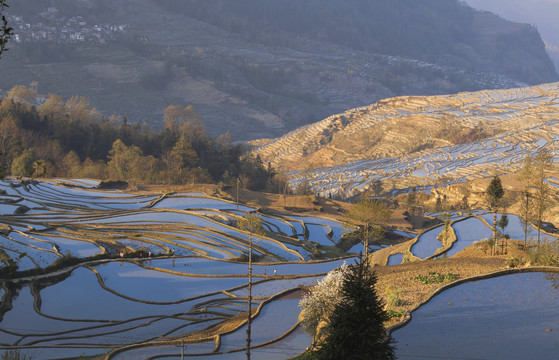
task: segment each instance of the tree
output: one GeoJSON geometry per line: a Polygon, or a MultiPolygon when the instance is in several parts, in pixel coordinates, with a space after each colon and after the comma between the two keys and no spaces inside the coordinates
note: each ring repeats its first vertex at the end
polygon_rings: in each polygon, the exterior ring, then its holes
{"type": "Polygon", "coordinates": [[[509,222],[507,214],[502,214],[497,224],[500,229],[501,227],[502,233],[502,235],[504,239],[502,243],[502,253],[503,255],[505,250],[506,245],[505,243],[508,235],[505,234],[505,228],[508,226],[509,222]]]}
{"type": "Polygon", "coordinates": [[[183,183],[184,171],[193,167],[197,165],[199,160],[198,155],[190,143],[185,136],[181,136],[179,140],[175,144],[170,153],[169,163],[168,164],[169,168],[167,170],[174,173],[175,177],[177,177],[176,183],[183,183]]]}
{"type": "Polygon", "coordinates": [[[110,177],[117,180],[134,180],[138,181],[142,180],[146,172],[146,167],[145,169],[146,162],[141,150],[138,146],[133,145],[128,147],[118,138],[113,144],[112,148],[109,153],[109,159],[107,166],[110,177]]]}
{"type": "Polygon", "coordinates": [[[528,230],[530,225],[530,221],[533,215],[533,200],[530,193],[528,189],[524,189],[521,194],[520,211],[519,209],[520,215],[520,220],[522,227],[524,235],[524,249],[528,248],[527,247],[527,238],[528,230]]]}
{"type": "Polygon", "coordinates": [[[33,165],[36,159],[35,157],[35,153],[32,149],[28,149],[23,151],[21,155],[14,159],[13,164],[12,162],[11,172],[13,176],[28,177],[32,177],[34,170],[33,165]]]}
{"type": "Polygon", "coordinates": [[[534,213],[538,232],[537,239],[537,245],[540,246],[540,235],[543,218],[550,205],[549,195],[550,193],[550,185],[545,181],[547,172],[553,169],[553,156],[550,150],[542,147],[536,154],[532,161],[532,177],[531,186],[534,190],[534,201],[535,209],[534,213]]]}
{"type": "Polygon", "coordinates": [[[384,324],[389,318],[383,308],[383,304],[376,293],[375,286],[377,280],[374,273],[370,273],[367,258],[363,257],[360,262],[353,265],[344,280],[341,291],[342,297],[335,307],[326,325],[327,336],[322,346],[317,353],[317,358],[321,360],[334,360],[345,359],[366,360],[373,359],[378,360],[395,359],[394,349],[386,335],[384,324]]]}
{"type": "Polygon", "coordinates": [[[414,187],[412,187],[411,192],[408,194],[407,199],[407,205],[409,209],[409,210],[413,212],[414,208],[414,207],[417,203],[416,188],[414,187]]]}
{"type": "Polygon", "coordinates": [[[301,324],[305,332],[313,336],[313,341],[312,346],[315,347],[318,334],[318,326],[321,321],[326,321],[330,316],[335,306],[339,301],[341,297],[341,291],[344,280],[349,271],[349,265],[343,264],[342,266],[329,272],[324,278],[315,285],[307,295],[303,297],[299,304],[302,309],[302,319],[301,324]]]}
{"type": "Polygon", "coordinates": [[[0,18],[1,22],[0,35],[0,58],[4,51],[8,51],[7,44],[10,37],[14,35],[13,28],[9,27],[7,20],[4,14],[4,9],[9,7],[5,0],[0,0],[0,18]]]}
{"type": "Polygon", "coordinates": [[[33,86],[27,87],[23,85],[16,85],[7,92],[6,97],[7,99],[12,100],[17,103],[21,103],[27,105],[33,104],[38,96],[37,88],[33,86]]]}
{"type": "Polygon", "coordinates": [[[351,207],[348,213],[348,218],[364,223],[363,239],[364,249],[363,254],[366,259],[368,255],[368,249],[370,240],[380,240],[384,234],[387,224],[390,218],[390,211],[382,201],[377,199],[362,199],[351,207]]]}
{"type": "Polygon", "coordinates": [[[519,179],[523,185],[523,189],[521,193],[520,210],[519,208],[520,216],[520,221],[523,229],[524,237],[524,249],[528,248],[527,247],[527,236],[530,223],[533,219],[534,211],[534,201],[533,197],[531,193],[531,181],[533,168],[532,159],[528,154],[523,161],[523,165],[519,172],[519,179]]]}
{"type": "Polygon", "coordinates": [[[441,212],[443,208],[441,196],[437,196],[436,201],[435,208],[435,212],[441,212]]]}
{"type": "Polygon", "coordinates": [[[70,151],[65,155],[63,159],[61,168],[65,177],[75,177],[80,176],[81,164],[79,157],[74,151],[70,151]]]}
{"type": "MultiPolygon", "coordinates": [[[[499,201],[503,198],[504,194],[504,190],[502,186],[501,179],[497,176],[495,176],[490,183],[486,191],[490,205],[490,206],[494,213],[493,228],[493,243],[496,244],[497,220],[497,213],[499,205],[499,201]]],[[[492,245],[492,256],[494,253],[494,248],[492,245]]]]}
{"type": "Polygon", "coordinates": [[[261,237],[264,233],[263,222],[259,216],[253,213],[248,213],[238,221],[238,228],[249,233],[249,248],[248,257],[249,261],[248,276],[249,280],[248,287],[248,291],[247,334],[247,360],[250,360],[251,327],[252,317],[251,319],[252,311],[252,254],[253,236],[261,237]]]}
{"type": "Polygon", "coordinates": [[[66,112],[65,102],[61,96],[53,94],[50,94],[48,99],[42,104],[38,105],[38,110],[41,116],[45,116],[55,120],[63,119],[66,112]]]}
{"type": "Polygon", "coordinates": [[[371,182],[371,189],[372,193],[376,196],[378,196],[382,193],[383,187],[382,181],[377,179],[376,181],[371,182]]]}
{"type": "Polygon", "coordinates": [[[13,156],[15,155],[20,144],[21,138],[21,132],[17,124],[16,120],[12,114],[4,115],[1,121],[0,119],[0,166],[8,170],[11,165],[13,156]]]}

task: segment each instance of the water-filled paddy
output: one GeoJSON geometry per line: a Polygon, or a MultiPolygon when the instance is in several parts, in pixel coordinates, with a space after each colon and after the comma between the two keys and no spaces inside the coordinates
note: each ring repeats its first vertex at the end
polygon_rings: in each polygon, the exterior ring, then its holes
{"type": "MultiPolygon", "coordinates": [[[[498,227],[497,230],[501,233],[507,234],[513,239],[524,240],[524,225],[522,222],[522,218],[516,215],[511,214],[507,214],[508,224],[504,230],[498,227]]],[[[527,240],[536,239],[538,235],[538,230],[528,223],[527,228],[527,235],[526,233],[527,240]]],[[[488,213],[480,216],[484,219],[491,225],[493,224],[494,215],[492,213],[488,213]]],[[[541,239],[553,239],[553,237],[547,234],[541,233],[540,236],[541,239]]],[[[499,221],[503,214],[497,214],[497,221],[499,221]]]]}
{"type": "Polygon", "coordinates": [[[559,273],[522,273],[468,283],[444,291],[412,314],[412,320],[408,325],[392,334],[397,343],[397,356],[403,359],[446,358],[491,359],[534,359],[549,360],[556,359],[559,346],[559,332],[557,328],[559,323],[559,273]]]}
{"type": "Polygon", "coordinates": [[[442,242],[439,240],[437,238],[445,226],[441,225],[422,234],[420,236],[416,244],[412,246],[411,250],[412,254],[420,258],[424,259],[430,256],[434,255],[437,249],[442,248],[442,242]]]}
{"type": "Polygon", "coordinates": [[[479,241],[491,238],[492,234],[492,230],[480,220],[476,218],[469,218],[462,221],[455,222],[452,226],[457,236],[457,240],[449,251],[445,255],[449,257],[454,255],[476,242],[479,241]]]}
{"type": "MultiPolygon", "coordinates": [[[[116,191],[91,191],[96,181],[76,180],[70,182],[75,185],[85,184],[84,188],[63,186],[55,181],[12,188],[5,182],[0,182],[0,188],[7,190],[6,200],[12,198],[37,208],[24,215],[2,216],[13,229],[9,236],[0,236],[0,245],[7,255],[15,259],[22,253],[28,254],[18,262],[21,270],[37,267],[45,268],[65,254],[81,258],[143,249],[143,257],[134,259],[113,259],[81,266],[34,285],[32,293],[29,283],[22,284],[17,295],[11,298],[12,308],[5,311],[0,322],[0,347],[17,344],[32,346],[22,352],[40,358],[75,358],[79,356],[104,353],[109,348],[180,337],[226,321],[247,311],[247,270],[246,257],[250,235],[228,224],[223,219],[234,219],[254,210],[200,194],[185,194],[164,199],[152,209],[146,206],[158,196],[137,196],[116,191]],[[240,263],[220,261],[216,259],[238,259],[240,263]],[[221,218],[218,222],[207,217],[206,213],[221,218]],[[205,213],[180,210],[189,208],[205,213]],[[152,250],[152,258],[145,257],[152,250]]],[[[314,243],[306,241],[305,234],[318,243],[333,245],[346,230],[341,223],[316,217],[286,218],[278,214],[260,214],[268,231],[281,236],[252,237],[255,255],[260,255],[254,265],[254,307],[282,292],[314,284],[331,270],[352,259],[305,263],[316,251],[314,243]],[[284,235],[293,237],[283,243],[284,235]]],[[[267,341],[282,334],[296,324],[299,311],[297,298],[270,301],[255,320],[254,343],[267,341]],[[267,331],[272,322],[277,334],[267,331]]],[[[299,330],[277,343],[254,351],[255,357],[276,354],[274,358],[282,359],[300,352],[310,344],[310,338],[299,330]],[[291,349],[289,355],[284,351],[284,346],[291,349]]],[[[139,355],[160,356],[170,353],[177,357],[179,348],[155,346],[148,350],[121,354],[117,358],[137,359],[139,355]]],[[[190,344],[186,353],[207,353],[213,351],[214,343],[190,344]]],[[[228,335],[228,339],[244,338],[243,327],[228,335]]],[[[244,351],[222,355],[221,359],[244,357],[244,351]]],[[[229,346],[243,347],[244,343],[227,342],[221,350],[227,351],[229,346]]],[[[9,294],[2,289],[3,298],[9,294]]]]}
{"type": "Polygon", "coordinates": [[[388,266],[397,265],[401,264],[404,256],[403,254],[394,254],[389,257],[387,264],[388,266]]]}
{"type": "Polygon", "coordinates": [[[95,267],[103,279],[105,286],[121,294],[137,299],[146,301],[163,302],[175,301],[200,296],[205,294],[218,292],[242,285],[246,285],[247,281],[246,277],[224,278],[216,278],[181,276],[160,271],[146,269],[125,261],[120,264],[115,262],[108,264],[95,267]]]}

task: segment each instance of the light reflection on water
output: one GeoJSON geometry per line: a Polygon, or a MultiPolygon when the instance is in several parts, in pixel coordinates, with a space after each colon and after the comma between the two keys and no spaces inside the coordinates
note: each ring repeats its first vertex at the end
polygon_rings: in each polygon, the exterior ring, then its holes
{"type": "Polygon", "coordinates": [[[437,239],[437,236],[441,233],[445,226],[441,225],[441,226],[435,228],[424,233],[419,237],[418,241],[411,249],[412,254],[420,258],[424,259],[435,254],[436,250],[442,247],[442,242],[437,239]]]}
{"type": "Polygon", "coordinates": [[[556,359],[559,343],[559,273],[523,273],[469,283],[445,291],[412,314],[412,320],[408,325],[392,334],[396,341],[398,359],[448,358],[489,359],[541,359],[556,359]]]}

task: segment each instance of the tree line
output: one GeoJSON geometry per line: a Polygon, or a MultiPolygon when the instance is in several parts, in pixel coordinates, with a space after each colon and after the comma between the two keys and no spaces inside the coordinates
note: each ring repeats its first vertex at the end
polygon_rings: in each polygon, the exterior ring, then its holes
{"type": "Polygon", "coordinates": [[[7,91],[7,96],[0,101],[0,175],[5,176],[28,177],[81,177],[120,180],[136,183],[170,184],[205,183],[235,184],[238,178],[243,186],[252,190],[271,190],[279,188],[280,177],[271,167],[264,164],[259,158],[246,155],[246,145],[233,143],[229,132],[214,139],[208,136],[199,115],[192,106],[169,105],[164,111],[161,130],[155,130],[144,125],[132,124],[125,118],[103,115],[91,105],[87,97],[73,96],[65,100],[60,96],[52,94],[37,103],[40,98],[37,82],[28,87],[19,85],[7,91]]]}

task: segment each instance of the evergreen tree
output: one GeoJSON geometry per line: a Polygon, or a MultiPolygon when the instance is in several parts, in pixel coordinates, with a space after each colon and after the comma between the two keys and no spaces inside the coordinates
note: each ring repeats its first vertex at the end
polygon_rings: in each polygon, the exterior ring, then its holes
{"type": "Polygon", "coordinates": [[[490,183],[486,191],[489,201],[491,208],[494,213],[493,228],[493,237],[492,256],[494,251],[494,244],[496,243],[497,223],[497,212],[499,204],[500,199],[502,199],[504,195],[504,190],[502,186],[501,179],[497,176],[495,176],[490,183]]]}
{"type": "Polygon", "coordinates": [[[326,327],[327,336],[322,347],[317,353],[317,358],[323,360],[337,360],[341,359],[354,360],[374,360],[395,359],[394,348],[387,337],[384,324],[389,318],[383,309],[383,305],[376,293],[375,286],[377,280],[375,274],[369,272],[367,258],[362,258],[360,262],[353,266],[344,280],[342,291],[342,298],[335,307],[326,327]]]}

